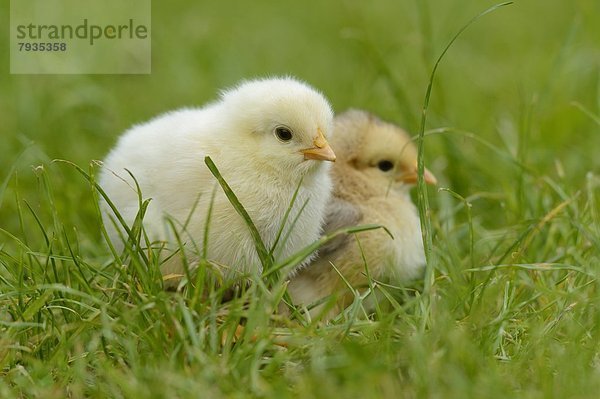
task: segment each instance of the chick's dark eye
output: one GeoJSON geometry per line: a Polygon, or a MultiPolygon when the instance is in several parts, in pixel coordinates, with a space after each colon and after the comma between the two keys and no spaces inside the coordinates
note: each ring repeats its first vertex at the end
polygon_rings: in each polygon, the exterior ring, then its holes
{"type": "Polygon", "coordinates": [[[278,139],[285,142],[290,141],[292,138],[292,132],[287,128],[283,127],[280,127],[276,128],[275,133],[278,139]]]}
{"type": "Polygon", "coordinates": [[[392,162],[387,160],[382,160],[377,163],[377,166],[380,170],[385,172],[390,170],[393,169],[394,166],[392,162]]]}

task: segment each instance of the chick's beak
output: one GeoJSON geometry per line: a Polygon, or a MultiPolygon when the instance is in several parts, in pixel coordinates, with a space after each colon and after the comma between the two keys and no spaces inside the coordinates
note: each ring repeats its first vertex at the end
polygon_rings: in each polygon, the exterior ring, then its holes
{"type": "MultiPolygon", "coordinates": [[[[418,181],[418,168],[416,162],[414,167],[409,168],[400,176],[399,176],[397,180],[406,184],[416,184],[418,181]]],[[[424,170],[423,177],[426,184],[435,185],[437,184],[437,180],[433,173],[426,168],[424,170]]]]}
{"type": "Polygon", "coordinates": [[[329,144],[325,138],[320,128],[317,128],[317,136],[313,140],[314,147],[302,150],[301,151],[304,155],[305,159],[319,160],[335,162],[336,156],[329,144]]]}

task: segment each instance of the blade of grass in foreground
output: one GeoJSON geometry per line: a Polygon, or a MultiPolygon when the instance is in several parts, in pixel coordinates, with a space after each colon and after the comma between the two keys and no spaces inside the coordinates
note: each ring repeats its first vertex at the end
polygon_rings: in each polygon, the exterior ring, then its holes
{"type": "MultiPolygon", "coordinates": [[[[422,112],[418,138],[418,170],[417,193],[417,200],[423,237],[425,253],[427,262],[424,286],[424,298],[427,297],[433,285],[433,264],[432,259],[433,253],[432,228],[429,216],[429,203],[424,178],[424,138],[427,113],[432,90],[432,87],[436,72],[441,61],[452,45],[465,30],[480,18],[504,6],[512,4],[512,2],[504,2],[493,6],[487,9],[473,18],[456,33],[446,46],[437,59],[431,72],[425,96],[422,112]]],[[[426,323],[426,317],[423,322],[426,323]]]]}
{"type": "Polygon", "coordinates": [[[236,211],[243,219],[247,225],[255,244],[256,249],[264,270],[270,270],[273,260],[263,241],[258,231],[251,218],[231,188],[221,175],[218,169],[210,157],[208,155],[205,159],[205,163],[220,185],[228,199],[236,211]]]}
{"type": "MultiPolygon", "coordinates": [[[[137,242],[135,233],[131,229],[107,194],[95,180],[94,176],[89,174],[76,164],[66,160],[57,159],[52,161],[54,162],[64,163],[71,166],[87,180],[106,202],[113,214],[117,219],[118,223],[123,229],[125,232],[127,237],[133,242],[137,242]]],[[[140,245],[137,245],[136,248],[139,255],[146,265],[149,262],[140,245]]],[[[129,171],[127,171],[134,180],[135,183],[138,190],[138,196],[140,192],[140,189],[136,179],[129,171]]],[[[113,253],[116,255],[116,252],[107,236],[105,235],[113,253]]]]}
{"type": "Polygon", "coordinates": [[[322,246],[342,234],[350,234],[382,228],[393,238],[390,231],[384,226],[373,224],[363,225],[339,229],[332,233],[321,237],[308,246],[295,253],[287,259],[273,266],[271,269],[265,270],[262,276],[268,276],[282,269],[287,268],[300,263],[307,257],[322,246]]]}
{"type": "MultiPolygon", "coordinates": [[[[290,214],[296,201],[298,193],[303,182],[303,178],[301,178],[293,194],[288,208],[287,208],[273,244],[269,252],[270,256],[274,256],[274,252],[281,238],[284,229],[288,220],[290,214]]],[[[307,202],[305,202],[294,220],[291,227],[288,229],[288,233],[283,241],[285,242],[297,220],[306,206],[307,202]]]]}

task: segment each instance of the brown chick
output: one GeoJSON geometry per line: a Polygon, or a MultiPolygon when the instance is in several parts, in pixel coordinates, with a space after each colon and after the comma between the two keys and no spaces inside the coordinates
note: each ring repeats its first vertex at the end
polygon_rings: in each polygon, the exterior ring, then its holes
{"type": "MultiPolygon", "coordinates": [[[[335,266],[353,288],[368,287],[368,280],[365,269],[365,261],[372,279],[398,284],[404,283],[423,275],[425,260],[418,212],[409,195],[409,190],[417,181],[417,150],[409,135],[397,126],[383,121],[365,111],[351,110],[336,117],[334,123],[335,133],[330,143],[337,153],[337,160],[332,169],[334,188],[333,195],[327,205],[324,234],[330,233],[340,228],[365,224],[377,224],[385,226],[394,238],[381,229],[341,236],[320,249],[317,259],[297,274],[289,283],[288,290],[294,303],[308,306],[325,297],[332,295],[337,299],[335,305],[323,318],[328,319],[333,317],[353,301],[354,296],[331,264],[335,266]]],[[[425,183],[436,184],[435,176],[427,168],[424,173],[425,183]]],[[[313,316],[320,314],[322,305],[313,308],[310,312],[313,316]]]]}

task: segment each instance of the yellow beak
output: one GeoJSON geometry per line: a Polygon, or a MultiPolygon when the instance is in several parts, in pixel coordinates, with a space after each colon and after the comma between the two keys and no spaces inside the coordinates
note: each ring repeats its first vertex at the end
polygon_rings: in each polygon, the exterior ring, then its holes
{"type": "Polygon", "coordinates": [[[314,147],[302,150],[301,151],[304,155],[305,159],[319,160],[335,162],[336,156],[329,144],[325,138],[320,128],[317,128],[317,136],[313,140],[314,147]]]}
{"type": "MultiPolygon", "coordinates": [[[[407,184],[416,184],[418,180],[418,169],[415,161],[415,167],[411,168],[404,173],[400,176],[399,176],[397,180],[407,184]]],[[[433,173],[426,168],[425,167],[423,177],[426,184],[435,185],[437,184],[437,180],[433,173]]]]}

